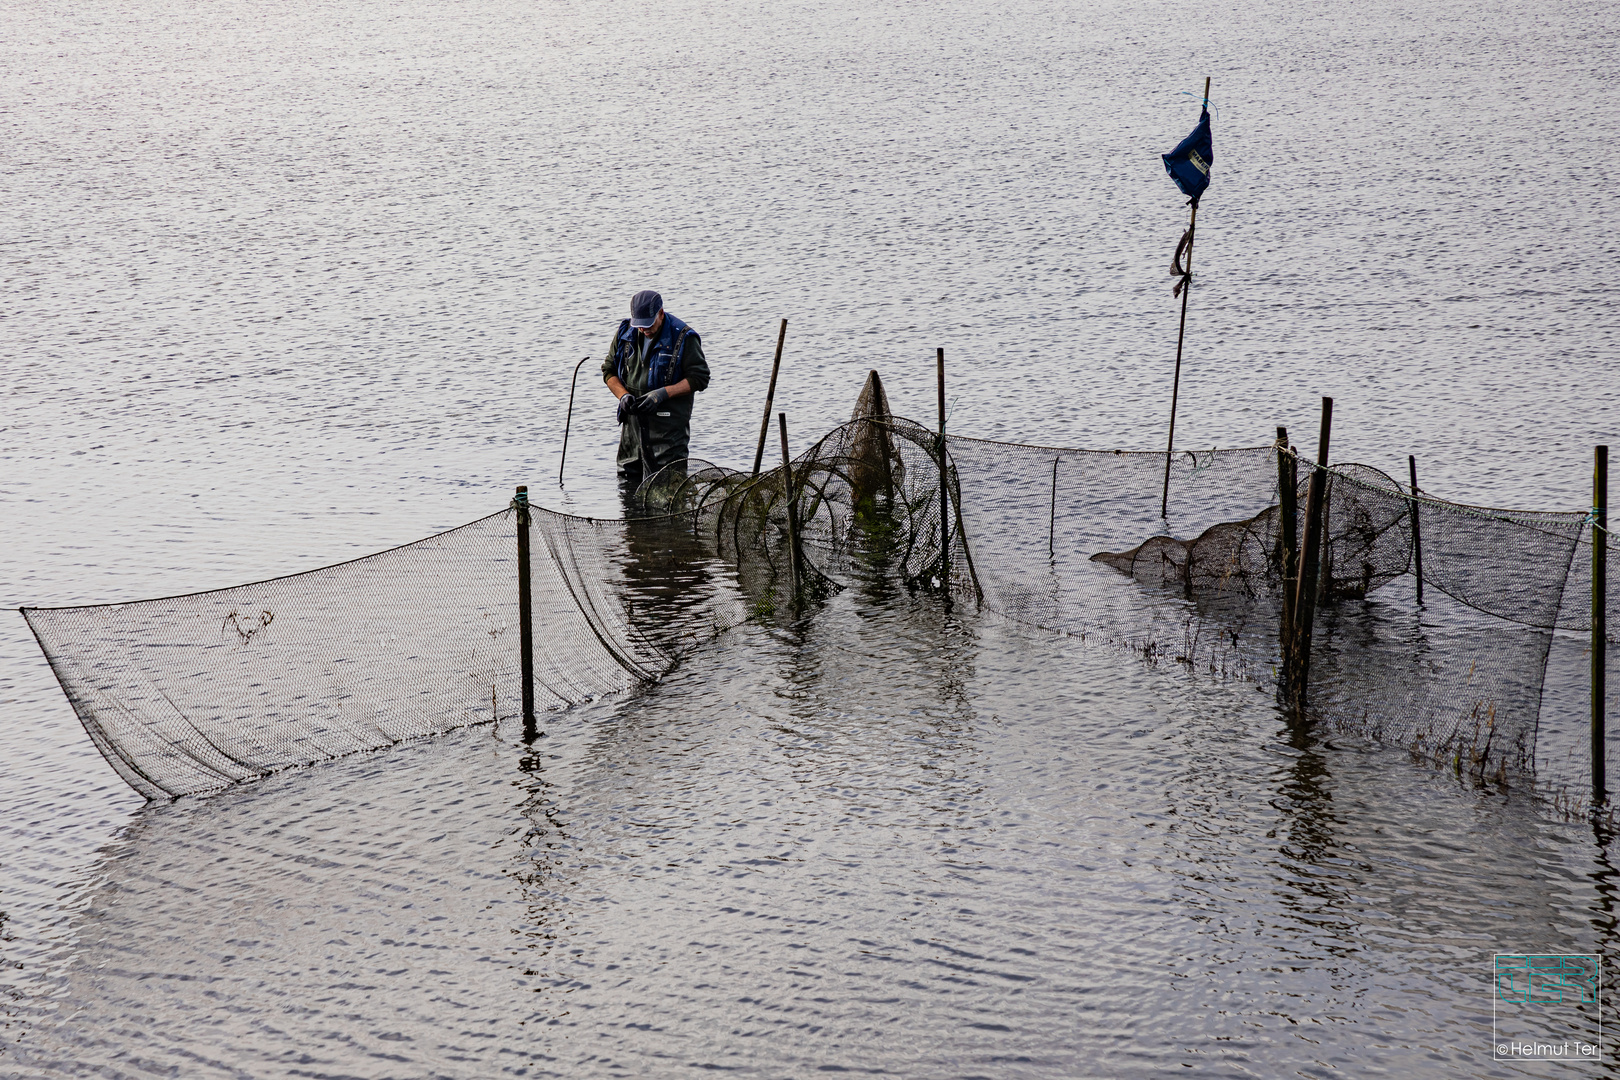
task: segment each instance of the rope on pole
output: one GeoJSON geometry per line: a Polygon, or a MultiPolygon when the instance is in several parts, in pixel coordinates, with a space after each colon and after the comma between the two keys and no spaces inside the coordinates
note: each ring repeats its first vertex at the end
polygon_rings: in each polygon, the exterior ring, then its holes
{"type": "MultiPolygon", "coordinates": [[[[1177,249],[1172,272],[1180,271],[1181,278],[1174,290],[1180,293],[1182,302],[1173,387],[1172,401],[1161,504],[1161,518],[1167,518],[1168,492],[1173,451],[1174,433],[1179,394],[1179,379],[1181,370],[1188,304],[1191,290],[1193,249],[1195,237],[1198,202],[1195,198],[1192,202],[1189,226],[1177,249]],[[1185,265],[1179,261],[1185,252],[1185,265]]],[[[1203,99],[1207,108],[1211,79],[1207,76],[1203,99]]]]}

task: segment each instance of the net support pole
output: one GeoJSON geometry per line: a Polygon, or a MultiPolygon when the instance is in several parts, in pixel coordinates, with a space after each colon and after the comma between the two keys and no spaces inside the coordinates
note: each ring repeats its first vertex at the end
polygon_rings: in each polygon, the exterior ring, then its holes
{"type": "Polygon", "coordinates": [[[1423,601],[1424,578],[1423,573],[1420,516],[1418,500],[1419,491],[1415,463],[1415,456],[1409,454],[1409,466],[1411,495],[1410,506],[1410,526],[1413,548],[1414,570],[1416,581],[1416,602],[1421,605],[1423,601]]]}
{"type": "MultiPolygon", "coordinates": [[[[1168,489],[1173,451],[1174,432],[1179,393],[1179,379],[1181,368],[1187,313],[1192,281],[1192,265],[1198,204],[1196,199],[1192,202],[1187,239],[1185,269],[1186,273],[1182,291],[1182,301],[1173,386],[1172,400],[1161,506],[1161,518],[1167,518],[1168,489]]],[[[1207,110],[1211,79],[1207,76],[1204,97],[1204,106],[1207,110]]]]}
{"type": "Polygon", "coordinates": [[[936,351],[936,378],[938,417],[938,461],[940,485],[939,513],[940,557],[940,584],[948,604],[950,595],[950,510],[949,506],[948,457],[946,445],[946,411],[944,349],[940,346],[936,351]]]}
{"type": "Polygon", "coordinates": [[[802,586],[802,574],[797,499],[794,484],[789,449],[785,413],[778,413],[784,488],[786,504],[789,546],[789,566],[794,605],[799,602],[802,586]]]}
{"type": "Polygon", "coordinates": [[[532,740],[537,735],[534,697],[533,632],[531,602],[530,513],[527,485],[519,485],[512,505],[516,510],[518,561],[518,596],[519,616],[522,708],[525,740],[532,740]]]}
{"type": "Polygon", "coordinates": [[[1059,458],[1054,458],[1051,482],[1051,499],[1049,511],[1049,558],[1055,558],[1055,499],[1059,458]]]}
{"type": "Polygon", "coordinates": [[[1592,802],[1594,806],[1602,805],[1607,799],[1606,782],[1606,573],[1608,538],[1607,506],[1608,472],[1608,446],[1595,446],[1594,456],[1592,549],[1591,626],[1591,756],[1592,802]]]}
{"type": "Polygon", "coordinates": [[[1297,465],[1288,443],[1287,428],[1279,425],[1277,429],[1277,450],[1282,582],[1282,606],[1280,634],[1283,662],[1283,696],[1288,697],[1292,665],[1292,640],[1295,593],[1298,574],[1298,546],[1297,465]]]}
{"type": "Polygon", "coordinates": [[[1294,607],[1293,668],[1289,682],[1293,706],[1297,714],[1302,714],[1307,702],[1314,615],[1319,588],[1322,548],[1322,532],[1332,414],[1332,398],[1323,396],[1316,467],[1312,471],[1308,489],[1303,538],[1301,544],[1300,570],[1294,607]]]}
{"type": "Polygon", "coordinates": [[[782,318],[780,324],[778,341],[776,347],[762,420],[762,424],[755,455],[751,476],[757,477],[760,470],[764,448],[768,433],[769,423],[784,345],[788,319],[782,318]]]}

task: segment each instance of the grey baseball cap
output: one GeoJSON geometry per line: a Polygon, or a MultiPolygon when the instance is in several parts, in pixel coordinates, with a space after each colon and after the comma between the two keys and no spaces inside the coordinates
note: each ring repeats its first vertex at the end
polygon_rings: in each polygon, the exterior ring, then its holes
{"type": "Polygon", "coordinates": [[[643,290],[636,293],[631,300],[631,326],[638,329],[652,327],[663,307],[661,295],[657,292],[652,290],[643,290]]]}

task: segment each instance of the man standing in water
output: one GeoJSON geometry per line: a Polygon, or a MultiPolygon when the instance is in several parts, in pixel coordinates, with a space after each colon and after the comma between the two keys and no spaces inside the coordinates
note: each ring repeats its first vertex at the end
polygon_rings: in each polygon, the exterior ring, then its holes
{"type": "Polygon", "coordinates": [[[710,374],[698,334],[682,321],[664,310],[660,293],[644,289],[631,298],[631,316],[620,324],[602,367],[604,382],[618,400],[618,420],[622,428],[617,460],[618,470],[625,484],[639,483],[649,469],[655,470],[688,457],[693,395],[708,387],[710,374]]]}

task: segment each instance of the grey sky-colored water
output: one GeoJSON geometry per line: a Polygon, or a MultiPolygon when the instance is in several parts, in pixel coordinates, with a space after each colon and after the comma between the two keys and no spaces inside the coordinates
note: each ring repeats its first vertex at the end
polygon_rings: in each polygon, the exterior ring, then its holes
{"type": "MultiPolygon", "coordinates": [[[[1187,211],[1157,161],[1193,124],[1205,74],[1217,105],[1214,183],[1201,208],[1177,445],[1263,444],[1281,422],[1310,450],[1320,395],[1335,397],[1334,455],[1396,473],[1416,454],[1424,486],[1444,498],[1547,509],[1584,507],[1593,444],[1616,439],[1615,13],[1606,3],[1248,4],[1217,10],[1172,3],[232,3],[7,5],[0,55],[4,416],[0,421],[0,572],[6,605],[128,599],[224,585],[326,564],[489,513],[526,481],[553,507],[613,514],[611,399],[584,366],[563,490],[553,487],[572,366],[603,349],[633,290],[651,286],[702,333],[716,379],[699,402],[693,452],[731,466],[750,461],[777,319],[791,320],[779,399],[797,442],[843,420],[867,369],[882,370],[897,412],[931,419],[934,347],[946,348],[952,430],[988,438],[1148,450],[1162,446],[1177,326],[1167,267],[1187,211]]],[[[16,615],[0,631],[0,961],[11,988],[0,1066],[29,1075],[683,1075],[719,1065],[758,1077],[863,1068],[907,1075],[1150,1075],[1487,1074],[1492,951],[1611,949],[1613,871],[1586,835],[1520,801],[1471,792],[1371,746],[1288,747],[1270,705],[1060,641],[847,597],[801,636],[740,632],[689,661],[678,684],[566,715],[538,774],[508,732],[478,732],[294,774],[209,802],[144,810],[94,753],[16,615]]]]}

